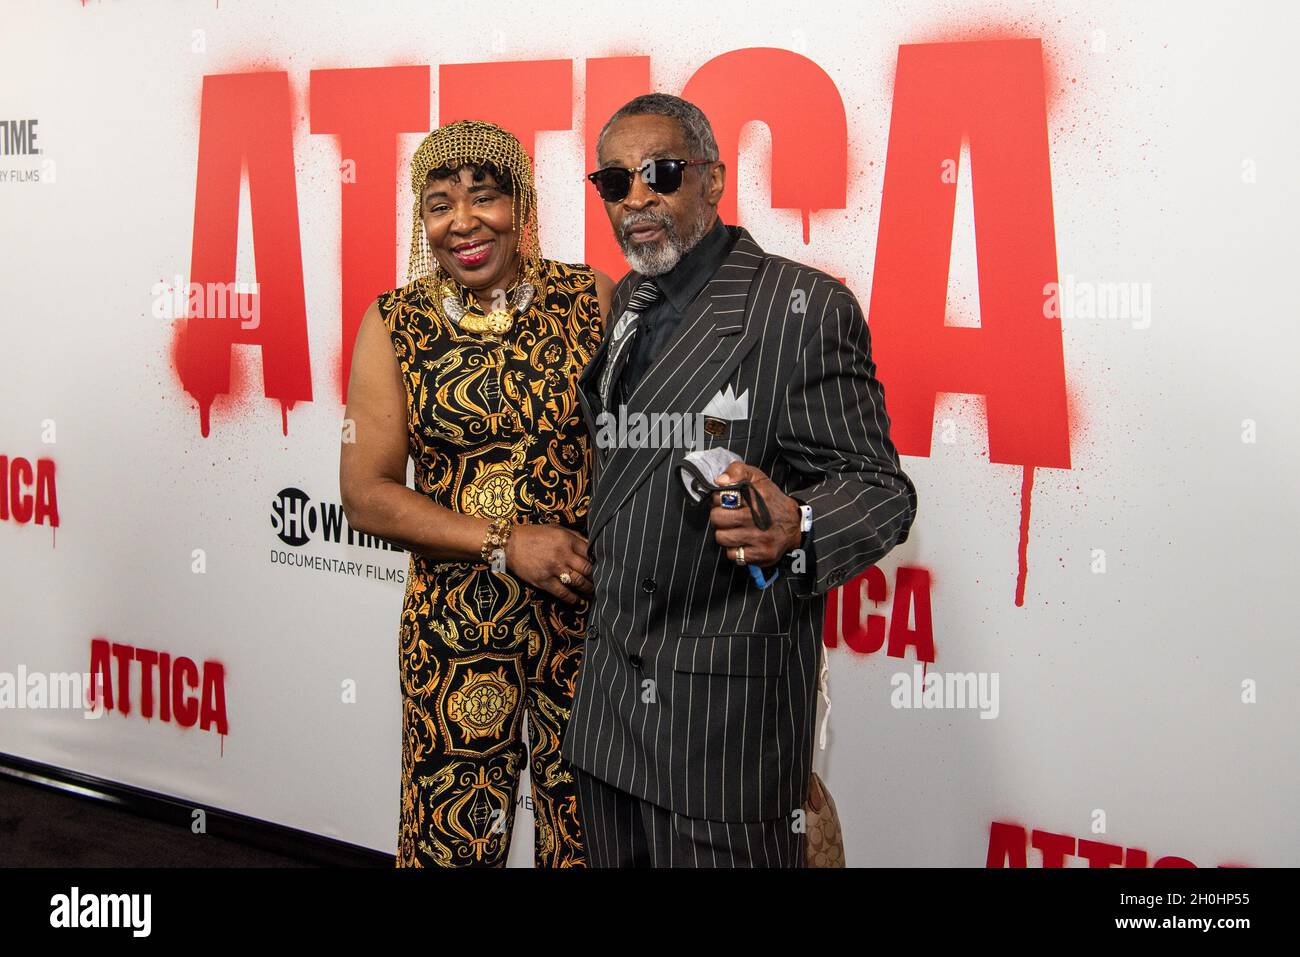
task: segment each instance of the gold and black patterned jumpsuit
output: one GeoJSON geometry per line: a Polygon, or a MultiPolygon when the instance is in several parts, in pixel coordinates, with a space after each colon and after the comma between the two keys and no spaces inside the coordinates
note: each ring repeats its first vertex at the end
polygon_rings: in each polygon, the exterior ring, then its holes
{"type": "MultiPolygon", "coordinates": [[[[403,726],[400,825],[396,866],[499,866],[505,863],[513,821],[518,777],[526,753],[522,735],[527,713],[537,866],[584,866],[585,857],[572,768],[559,754],[582,652],[588,603],[569,605],[481,562],[442,562],[412,553],[399,633],[403,726]]],[[[602,320],[591,268],[542,260],[546,288],[500,340],[463,331],[442,316],[416,282],[379,296],[378,305],[396,351],[407,393],[410,453],[415,463],[415,488],[445,508],[488,518],[508,515],[515,523],[556,524],[584,532],[589,500],[590,442],[577,397],[577,377],[600,341],[602,320]]]]}

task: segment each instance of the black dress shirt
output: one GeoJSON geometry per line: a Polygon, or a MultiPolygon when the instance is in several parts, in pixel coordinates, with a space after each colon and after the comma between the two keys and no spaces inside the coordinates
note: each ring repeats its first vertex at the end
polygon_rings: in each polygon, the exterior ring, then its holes
{"type": "Polygon", "coordinates": [[[618,403],[624,403],[679,327],[690,305],[721,266],[730,252],[738,236],[717,217],[712,227],[679,261],[670,271],[653,278],[661,293],[661,299],[641,317],[616,393],[618,403]]]}

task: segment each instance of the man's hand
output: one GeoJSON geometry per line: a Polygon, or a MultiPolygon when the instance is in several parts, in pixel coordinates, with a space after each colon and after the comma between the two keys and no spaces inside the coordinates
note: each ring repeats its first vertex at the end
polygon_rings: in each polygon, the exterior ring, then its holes
{"type": "Polygon", "coordinates": [[[743,564],[752,564],[764,568],[776,565],[785,554],[799,547],[802,538],[799,506],[794,499],[786,495],[759,468],[735,461],[715,480],[717,485],[728,485],[747,480],[765,503],[773,520],[769,529],[761,530],[756,526],[752,510],[743,503],[739,509],[722,508],[718,493],[714,493],[709,518],[715,530],[715,538],[729,560],[736,561],[740,555],[739,549],[743,548],[743,564]]]}

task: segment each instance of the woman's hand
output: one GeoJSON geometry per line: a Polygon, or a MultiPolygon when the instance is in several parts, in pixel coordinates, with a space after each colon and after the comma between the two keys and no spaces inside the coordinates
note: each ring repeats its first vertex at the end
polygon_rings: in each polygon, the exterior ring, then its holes
{"type": "Polygon", "coordinates": [[[592,594],[591,574],[593,569],[587,558],[588,542],[583,536],[569,529],[547,525],[524,525],[515,526],[506,545],[506,563],[509,570],[529,584],[569,603],[575,603],[592,594]],[[568,578],[567,584],[560,576],[568,578]]]}

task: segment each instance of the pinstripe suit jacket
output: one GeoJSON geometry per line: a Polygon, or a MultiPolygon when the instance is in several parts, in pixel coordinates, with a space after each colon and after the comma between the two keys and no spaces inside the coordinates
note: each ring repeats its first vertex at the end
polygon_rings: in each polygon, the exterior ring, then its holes
{"type": "MultiPolygon", "coordinates": [[[[627,399],[628,413],[696,413],[726,385],[748,396],[748,418],[733,421],[723,436],[704,436],[705,446],[725,445],[814,510],[810,565],[802,576],[785,570],[769,589],[758,590],[746,570],[729,561],[712,536],[707,507],[690,506],[676,468],[689,448],[593,448],[593,492],[587,520],[595,591],[574,703],[562,753],[577,766],[620,789],[688,817],[753,822],[783,816],[805,803],[811,761],[816,689],[826,593],[868,567],[906,539],[917,508],[914,485],[900,468],[860,306],[841,281],[810,267],[764,253],[745,230],[729,226],[737,240],[723,264],[690,306],[679,328],[627,399]]],[[[600,407],[596,388],[609,337],[579,379],[581,402],[594,436],[600,407]]],[[[616,286],[611,309],[615,317],[643,277],[633,271],[616,286]]]]}

